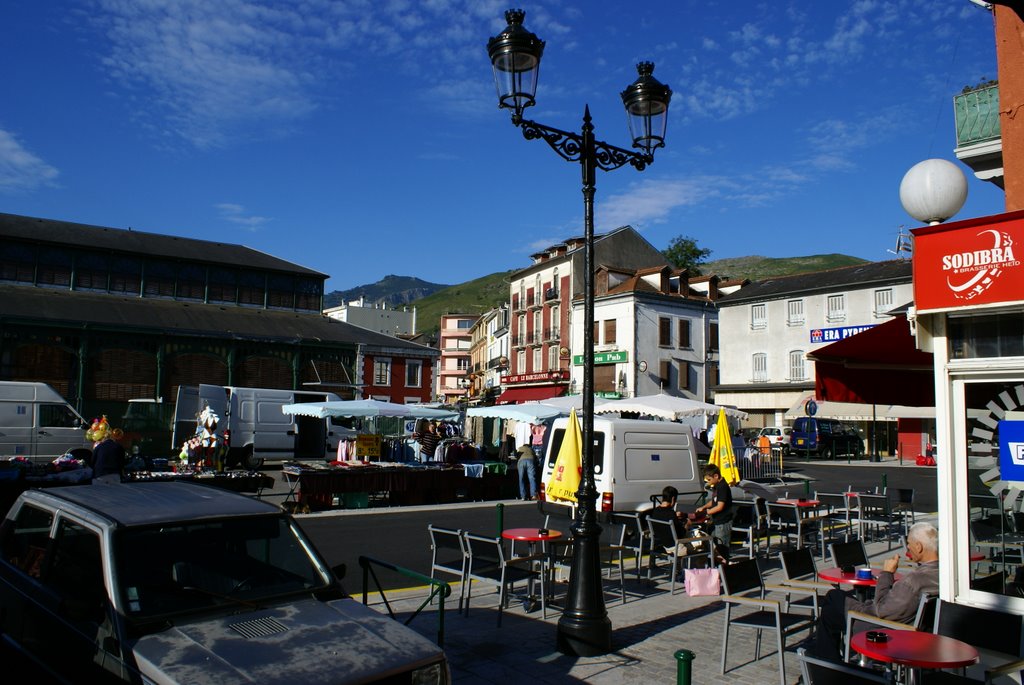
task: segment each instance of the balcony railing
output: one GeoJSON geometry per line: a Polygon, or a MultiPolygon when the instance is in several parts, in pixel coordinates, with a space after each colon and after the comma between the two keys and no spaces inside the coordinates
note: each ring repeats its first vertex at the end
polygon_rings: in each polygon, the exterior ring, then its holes
{"type": "Polygon", "coordinates": [[[556,288],[547,288],[544,292],[544,297],[545,301],[559,300],[559,290],[556,288]]]}
{"type": "Polygon", "coordinates": [[[560,328],[549,328],[544,330],[544,340],[549,341],[558,341],[560,338],[560,328]]]}
{"type": "Polygon", "coordinates": [[[1001,132],[999,117],[999,88],[997,83],[956,95],[954,99],[955,120],[958,148],[1000,138],[1001,132]]]}

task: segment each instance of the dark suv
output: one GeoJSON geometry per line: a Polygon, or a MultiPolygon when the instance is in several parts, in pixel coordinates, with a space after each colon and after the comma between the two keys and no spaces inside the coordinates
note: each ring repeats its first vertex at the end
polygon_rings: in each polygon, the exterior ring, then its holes
{"type": "Polygon", "coordinates": [[[851,455],[858,458],[864,454],[864,443],[856,430],[834,419],[801,417],[794,420],[790,446],[791,452],[797,455],[806,454],[818,455],[826,459],[833,459],[838,455],[851,455]]]}

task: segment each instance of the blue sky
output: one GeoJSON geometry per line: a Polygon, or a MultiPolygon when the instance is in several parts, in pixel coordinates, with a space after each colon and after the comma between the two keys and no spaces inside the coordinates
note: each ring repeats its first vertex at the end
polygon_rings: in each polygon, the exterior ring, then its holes
{"type": "MultiPolygon", "coordinates": [[[[5,4],[0,25],[3,96],[0,100],[0,211],[242,244],[329,274],[328,290],[351,288],[396,273],[449,284],[528,265],[531,252],[583,231],[579,170],[538,141],[525,141],[498,107],[485,42],[504,28],[504,10],[522,6],[527,28],[546,41],[536,105],[526,116],[552,126],[578,131],[585,105],[590,104],[598,138],[623,148],[630,145],[619,92],[635,79],[638,60],[655,61],[655,76],[673,89],[666,146],[643,174],[629,167],[598,175],[595,220],[599,231],[630,223],[661,250],[677,235],[691,235],[717,259],[755,254],[776,257],[838,252],[873,260],[889,259],[899,226],[918,226],[899,205],[898,184],[911,165],[934,156],[956,161],[952,97],[964,87],[997,76],[991,14],[964,0],[859,0],[740,2],[653,0],[644,3],[545,0],[518,5],[490,0],[297,0],[288,3],[227,0],[13,0],[5,4]]],[[[957,218],[996,214],[1005,209],[1002,191],[969,175],[969,200],[957,218]]]]}

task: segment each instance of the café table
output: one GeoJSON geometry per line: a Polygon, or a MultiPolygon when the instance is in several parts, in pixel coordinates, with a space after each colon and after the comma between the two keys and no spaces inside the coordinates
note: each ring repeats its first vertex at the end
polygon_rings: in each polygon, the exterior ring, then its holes
{"type": "MultiPolygon", "coordinates": [[[[823,581],[835,584],[852,585],[858,598],[863,601],[867,595],[867,591],[877,586],[877,580],[881,570],[872,568],[872,576],[870,579],[862,578],[857,578],[855,570],[848,573],[837,567],[832,567],[818,571],[818,578],[823,581]]],[[[900,573],[894,573],[894,581],[900,579],[900,573]]]]}
{"type": "MultiPolygon", "coordinates": [[[[556,541],[563,536],[561,531],[550,529],[526,528],[510,528],[502,531],[501,537],[512,541],[514,554],[514,545],[516,541],[522,541],[527,543],[527,557],[533,557],[536,553],[536,544],[556,541]]],[[[532,578],[528,581],[528,598],[523,603],[532,607],[535,602],[534,582],[532,578]]],[[[541,573],[545,572],[543,563],[541,573]]],[[[542,553],[547,551],[542,548],[542,553]]]]}
{"type": "Polygon", "coordinates": [[[922,669],[944,669],[965,667],[977,663],[980,657],[976,649],[970,645],[954,638],[921,631],[899,630],[864,631],[853,635],[849,646],[856,652],[873,660],[906,666],[908,670],[908,685],[917,685],[920,681],[922,669]],[[867,640],[868,633],[876,633],[886,635],[885,641],[876,642],[867,640]]]}

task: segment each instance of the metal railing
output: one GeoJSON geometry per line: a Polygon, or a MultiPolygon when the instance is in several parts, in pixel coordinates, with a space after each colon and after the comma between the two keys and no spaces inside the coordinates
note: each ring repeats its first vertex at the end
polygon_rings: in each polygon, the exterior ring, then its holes
{"type": "Polygon", "coordinates": [[[430,586],[431,590],[427,597],[419,607],[404,621],[404,625],[408,625],[436,597],[438,601],[438,623],[437,642],[438,646],[444,648],[444,627],[445,599],[451,595],[451,588],[447,582],[429,577],[414,571],[379,560],[364,556],[360,556],[357,561],[362,569],[362,600],[364,605],[368,604],[369,581],[371,577],[391,619],[398,620],[394,613],[373,567],[379,567],[399,574],[430,586]]]}
{"type": "Polygon", "coordinates": [[[736,455],[736,461],[742,479],[752,481],[776,479],[783,477],[783,450],[779,448],[771,448],[767,454],[763,453],[756,447],[746,448],[745,453],[736,455]]]}
{"type": "Polygon", "coordinates": [[[957,142],[957,146],[960,147],[1000,138],[1001,132],[999,113],[999,87],[998,83],[959,94],[954,97],[954,106],[957,142]]]}

